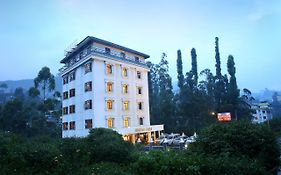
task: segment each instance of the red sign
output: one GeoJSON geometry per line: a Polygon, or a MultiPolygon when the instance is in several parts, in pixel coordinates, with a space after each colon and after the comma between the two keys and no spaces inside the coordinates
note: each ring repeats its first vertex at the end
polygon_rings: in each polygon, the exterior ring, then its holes
{"type": "Polygon", "coordinates": [[[231,121],[231,114],[228,112],[224,112],[226,113],[218,113],[217,116],[218,120],[223,122],[226,121],[231,121]]]}

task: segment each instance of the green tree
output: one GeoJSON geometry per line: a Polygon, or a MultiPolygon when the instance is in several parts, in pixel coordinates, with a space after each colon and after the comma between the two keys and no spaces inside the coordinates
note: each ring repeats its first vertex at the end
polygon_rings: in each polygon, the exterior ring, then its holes
{"type": "Polygon", "coordinates": [[[50,91],[49,92],[55,89],[55,82],[54,75],[52,75],[49,68],[47,67],[43,67],[39,72],[37,77],[34,80],[35,88],[37,88],[41,87],[43,91],[43,98],[45,101],[46,97],[46,90],[50,91]]]}
{"type": "Polygon", "coordinates": [[[35,98],[39,96],[40,95],[40,91],[36,88],[35,87],[31,87],[28,91],[28,93],[30,97],[35,98]]]}
{"type": "Polygon", "coordinates": [[[178,50],[177,53],[177,70],[178,76],[177,74],[178,82],[178,86],[180,89],[181,90],[182,90],[184,83],[184,77],[183,72],[182,59],[181,50],[178,50]]]}
{"type": "Polygon", "coordinates": [[[20,99],[23,100],[24,98],[24,93],[23,88],[19,87],[15,89],[14,94],[15,97],[20,99]]]}
{"type": "Polygon", "coordinates": [[[191,53],[191,62],[192,66],[191,70],[193,77],[194,86],[197,86],[198,84],[198,78],[197,63],[197,56],[195,48],[192,48],[191,53]]]}

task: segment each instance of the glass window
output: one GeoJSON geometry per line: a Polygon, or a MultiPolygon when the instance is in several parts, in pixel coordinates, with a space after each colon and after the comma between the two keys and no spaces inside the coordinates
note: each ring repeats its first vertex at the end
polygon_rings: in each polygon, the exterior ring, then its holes
{"type": "Polygon", "coordinates": [[[114,126],[114,119],[112,118],[108,118],[107,120],[107,124],[108,128],[113,128],[114,126]]]}
{"type": "Polygon", "coordinates": [[[68,92],[66,91],[67,92],[63,92],[63,99],[67,99],[68,97],[68,92]]]}
{"type": "Polygon", "coordinates": [[[63,130],[68,130],[68,122],[63,122],[63,130]]]}
{"type": "Polygon", "coordinates": [[[106,64],[106,74],[112,74],[113,72],[113,66],[110,64],[106,64]]]}
{"type": "Polygon", "coordinates": [[[137,78],[140,79],[141,79],[141,72],[139,71],[137,71],[137,78]]]}
{"type": "Polygon", "coordinates": [[[69,93],[70,97],[74,97],[75,95],[75,89],[73,88],[74,89],[70,89],[69,93]]]}
{"type": "Polygon", "coordinates": [[[92,100],[89,100],[85,101],[84,105],[85,109],[85,110],[90,109],[92,109],[92,100]]]}
{"type": "Polygon", "coordinates": [[[129,110],[129,101],[124,101],[123,104],[123,110],[129,110]]]}
{"type": "Polygon", "coordinates": [[[142,87],[137,87],[137,94],[141,95],[142,93],[142,87]]]}
{"type": "Polygon", "coordinates": [[[128,77],[128,69],[126,68],[122,68],[122,76],[124,77],[128,77]]]}
{"type": "Polygon", "coordinates": [[[113,90],[113,83],[111,82],[107,82],[106,85],[106,91],[108,92],[112,92],[113,90]]]}
{"type": "Polygon", "coordinates": [[[120,54],[122,58],[125,58],[125,54],[126,53],[122,52],[120,54]]]}
{"type": "Polygon", "coordinates": [[[139,124],[142,125],[143,125],[143,117],[140,117],[139,120],[139,124]]]}
{"type": "Polygon", "coordinates": [[[105,53],[108,54],[110,54],[111,51],[109,47],[108,49],[106,46],[105,51],[105,53]]]}
{"type": "Polygon", "coordinates": [[[139,62],[139,57],[135,57],[135,61],[138,62],[139,62]]]}
{"type": "Polygon", "coordinates": [[[143,108],[143,103],[142,102],[138,102],[138,110],[142,110],[143,108]]]}
{"type": "Polygon", "coordinates": [[[92,63],[90,62],[91,63],[87,63],[84,65],[85,73],[85,74],[89,72],[92,72],[92,63]]]}
{"type": "Polygon", "coordinates": [[[63,114],[66,115],[68,114],[68,107],[63,107],[63,114]]]}
{"type": "Polygon", "coordinates": [[[128,117],[124,117],[123,121],[123,125],[125,128],[129,127],[129,118],[128,117]]]}
{"type": "Polygon", "coordinates": [[[90,81],[91,82],[86,82],[85,85],[85,92],[92,91],[92,82],[90,81]]]}
{"type": "Polygon", "coordinates": [[[75,113],[75,105],[70,105],[69,108],[69,112],[70,114],[75,113]]]}
{"type": "Polygon", "coordinates": [[[63,84],[67,84],[68,82],[68,76],[64,76],[63,79],[63,84]]]}
{"type": "Polygon", "coordinates": [[[68,124],[70,124],[70,130],[75,130],[75,121],[72,121],[68,124]]]}
{"type": "Polygon", "coordinates": [[[93,124],[92,126],[92,119],[89,119],[85,120],[85,129],[89,129],[92,128],[93,124]]]}
{"type": "Polygon", "coordinates": [[[75,80],[75,71],[74,71],[70,73],[69,77],[69,81],[71,81],[75,80]]]}
{"type": "Polygon", "coordinates": [[[108,110],[112,110],[113,108],[113,101],[111,100],[107,100],[106,103],[106,109],[108,110]]]}
{"type": "Polygon", "coordinates": [[[129,93],[128,92],[128,85],[127,84],[123,84],[122,87],[122,92],[125,94],[129,93]]]}

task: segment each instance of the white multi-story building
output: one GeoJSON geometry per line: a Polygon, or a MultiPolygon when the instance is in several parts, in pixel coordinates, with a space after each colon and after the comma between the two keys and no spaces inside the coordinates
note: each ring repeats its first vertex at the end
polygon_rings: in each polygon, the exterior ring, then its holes
{"type": "Polygon", "coordinates": [[[163,125],[150,125],[148,86],[148,76],[149,69],[145,63],[145,59],[150,56],[134,50],[103,40],[93,37],[88,36],[71,50],[66,55],[60,62],[66,65],[59,70],[63,80],[63,100],[62,137],[82,137],[87,136],[90,128],[111,128],[122,134],[124,139],[134,143],[138,138],[144,141],[150,140],[151,137],[155,139],[159,137],[160,133],[163,129],[163,125]]]}
{"type": "Polygon", "coordinates": [[[269,103],[265,101],[263,102],[257,103],[252,106],[253,111],[254,109],[253,118],[253,123],[262,123],[268,120],[272,119],[272,110],[269,103]]]}

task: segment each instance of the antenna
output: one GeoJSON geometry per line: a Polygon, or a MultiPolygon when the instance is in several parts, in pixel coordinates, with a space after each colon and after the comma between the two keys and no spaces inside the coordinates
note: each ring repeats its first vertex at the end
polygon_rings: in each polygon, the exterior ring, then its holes
{"type": "Polygon", "coordinates": [[[78,44],[77,39],[73,41],[64,51],[64,55],[67,56],[76,48],[77,44],[78,44]]]}

